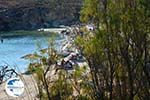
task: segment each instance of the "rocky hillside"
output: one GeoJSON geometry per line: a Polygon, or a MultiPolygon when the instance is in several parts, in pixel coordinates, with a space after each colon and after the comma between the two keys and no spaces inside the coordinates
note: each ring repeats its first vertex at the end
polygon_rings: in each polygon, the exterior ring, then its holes
{"type": "Polygon", "coordinates": [[[48,27],[57,26],[63,24],[65,25],[77,23],[79,20],[79,12],[82,5],[82,0],[0,0],[0,31],[3,30],[8,30],[27,29],[34,29],[42,27],[48,27]]]}

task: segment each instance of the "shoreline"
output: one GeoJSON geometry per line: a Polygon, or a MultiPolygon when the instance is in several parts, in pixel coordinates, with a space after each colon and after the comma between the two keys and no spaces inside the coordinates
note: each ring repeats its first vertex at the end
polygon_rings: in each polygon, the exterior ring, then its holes
{"type": "Polygon", "coordinates": [[[59,33],[62,31],[68,29],[64,27],[65,28],[45,28],[37,29],[38,32],[46,32],[59,33]]]}
{"type": "Polygon", "coordinates": [[[22,30],[8,31],[0,31],[0,36],[5,37],[11,37],[20,36],[33,35],[44,35],[42,34],[47,35],[49,33],[60,33],[62,31],[68,29],[64,27],[65,28],[44,28],[32,30],[22,30]]]}
{"type": "MultiPolygon", "coordinates": [[[[84,56],[79,53],[80,51],[80,50],[76,48],[73,44],[73,40],[74,40],[71,35],[75,34],[71,32],[70,32],[69,36],[68,34],[62,34],[66,36],[65,40],[66,44],[65,44],[60,46],[65,49],[61,49],[62,55],[64,50],[65,51],[68,50],[68,46],[70,46],[71,52],[68,53],[70,54],[65,57],[63,57],[63,59],[65,62],[69,62],[68,61],[73,64],[73,69],[66,69],[70,72],[74,71],[76,67],[77,66],[82,67],[87,66],[87,68],[86,73],[83,73],[87,75],[89,73],[89,69],[88,65],[86,61],[81,61],[81,62],[77,60],[73,63],[72,57],[76,56],[77,58],[78,56],[76,55],[80,54],[79,55],[83,56],[83,60],[84,58],[84,56]]],[[[23,73],[18,73],[21,74],[21,79],[22,79],[24,83],[26,88],[22,96],[18,97],[18,99],[20,99],[25,98],[23,99],[28,100],[30,98],[36,98],[36,100],[40,99],[38,98],[37,97],[38,93],[37,88],[37,84],[34,78],[33,79],[34,74],[26,74],[25,72],[23,73]]],[[[60,31],[67,30],[67,28],[49,28],[51,29],[47,29],[39,30],[43,32],[47,32],[49,33],[54,32],[58,34],[62,32],[60,31]]],[[[1,86],[0,91],[3,91],[0,94],[0,95],[4,95],[0,97],[0,99],[8,99],[6,98],[14,100],[17,98],[13,98],[7,95],[4,88],[5,82],[2,85],[1,83],[2,88],[1,86]]],[[[51,76],[51,80],[54,80],[57,76],[56,74],[55,76],[56,69],[55,67],[51,67],[53,68],[47,72],[50,74],[46,74],[51,76]]],[[[60,63],[59,61],[58,63],[60,63]]],[[[72,28],[71,29],[72,31],[72,28]]]]}

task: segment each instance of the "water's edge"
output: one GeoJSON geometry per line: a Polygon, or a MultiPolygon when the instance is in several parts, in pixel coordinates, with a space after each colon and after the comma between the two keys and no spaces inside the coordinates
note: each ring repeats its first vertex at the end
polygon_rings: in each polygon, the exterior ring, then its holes
{"type": "MultiPolygon", "coordinates": [[[[39,44],[40,44],[41,49],[44,48],[48,47],[48,41],[49,39],[52,35],[52,33],[45,32],[31,31],[31,34],[30,31],[20,31],[14,32],[15,31],[4,34],[6,33],[1,33],[0,36],[2,37],[3,41],[3,43],[0,43],[0,66],[5,65],[11,66],[10,67],[15,69],[16,71],[21,73],[26,71],[29,63],[27,60],[21,59],[21,57],[27,54],[30,54],[36,52],[39,44]]],[[[56,38],[56,49],[59,50],[60,48],[61,43],[63,38],[59,35],[57,33],[56,38]]]]}

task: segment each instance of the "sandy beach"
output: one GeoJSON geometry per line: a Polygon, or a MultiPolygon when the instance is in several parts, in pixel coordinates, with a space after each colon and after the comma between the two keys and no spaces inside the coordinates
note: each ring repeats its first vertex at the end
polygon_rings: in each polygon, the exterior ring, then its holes
{"type": "Polygon", "coordinates": [[[37,31],[41,31],[54,33],[59,33],[64,30],[66,30],[65,26],[64,28],[42,28],[37,30],[37,31]]]}

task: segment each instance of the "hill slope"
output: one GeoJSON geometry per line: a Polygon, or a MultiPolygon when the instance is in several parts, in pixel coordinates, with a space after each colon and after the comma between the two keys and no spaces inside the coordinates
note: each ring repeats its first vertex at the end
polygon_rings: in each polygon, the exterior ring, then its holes
{"type": "Polygon", "coordinates": [[[44,27],[56,26],[60,24],[72,24],[76,22],[78,22],[79,16],[79,12],[82,5],[82,0],[0,0],[0,30],[7,30],[26,29],[33,29],[37,28],[44,27]]]}

